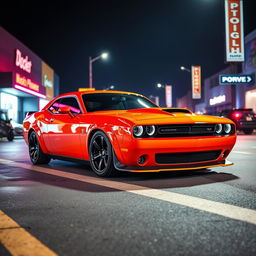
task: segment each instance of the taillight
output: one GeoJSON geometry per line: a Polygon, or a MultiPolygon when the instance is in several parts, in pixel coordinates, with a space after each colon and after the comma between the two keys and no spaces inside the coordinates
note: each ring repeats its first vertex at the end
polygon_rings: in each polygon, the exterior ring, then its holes
{"type": "Polygon", "coordinates": [[[240,119],[242,116],[242,114],[240,113],[233,113],[233,117],[236,119],[240,119]]]}

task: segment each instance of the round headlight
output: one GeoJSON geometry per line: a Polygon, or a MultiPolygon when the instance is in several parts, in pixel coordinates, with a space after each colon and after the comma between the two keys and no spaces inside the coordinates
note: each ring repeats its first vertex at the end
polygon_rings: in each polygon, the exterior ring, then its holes
{"type": "Polygon", "coordinates": [[[215,129],[215,131],[218,135],[219,134],[222,132],[222,124],[216,124],[215,129]]]}
{"type": "Polygon", "coordinates": [[[146,126],[146,131],[147,135],[151,136],[154,135],[155,131],[156,130],[154,125],[148,125],[150,126],[146,126]]]}
{"type": "Polygon", "coordinates": [[[225,133],[230,133],[231,131],[231,124],[224,124],[224,129],[225,133]]]}
{"type": "Polygon", "coordinates": [[[144,130],[143,131],[143,126],[135,126],[133,130],[133,132],[134,136],[138,137],[142,135],[144,130]]]}

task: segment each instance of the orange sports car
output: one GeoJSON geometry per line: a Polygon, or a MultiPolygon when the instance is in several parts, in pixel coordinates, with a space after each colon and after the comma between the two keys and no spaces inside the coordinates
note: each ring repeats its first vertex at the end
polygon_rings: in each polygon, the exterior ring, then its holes
{"type": "Polygon", "coordinates": [[[58,96],[50,102],[40,111],[26,117],[23,124],[24,128],[24,137],[29,148],[29,154],[33,164],[47,164],[52,159],[77,160],[89,161],[92,169],[99,176],[112,176],[116,171],[151,172],[192,169],[200,169],[219,166],[227,166],[232,164],[226,160],[236,141],[236,132],[234,123],[230,120],[222,117],[217,117],[198,115],[186,109],[178,108],[160,108],[144,96],[134,93],[115,91],[86,91],[68,93],[58,96]]]}

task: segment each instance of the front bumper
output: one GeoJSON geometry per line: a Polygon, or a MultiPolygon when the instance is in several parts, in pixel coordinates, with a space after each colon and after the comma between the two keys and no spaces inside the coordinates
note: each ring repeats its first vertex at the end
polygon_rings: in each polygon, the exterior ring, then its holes
{"type": "Polygon", "coordinates": [[[156,172],[161,171],[193,169],[199,169],[220,166],[227,166],[232,164],[225,160],[236,142],[236,134],[232,135],[226,136],[197,137],[161,138],[139,139],[127,140],[127,143],[123,143],[122,147],[120,148],[121,154],[115,154],[114,159],[115,166],[117,170],[123,171],[146,172],[156,172]],[[191,161],[170,163],[170,162],[164,164],[156,162],[156,155],[169,153],[170,154],[196,152],[206,152],[209,151],[218,151],[221,153],[215,158],[197,161],[195,159],[191,159],[191,161]],[[146,161],[142,164],[138,161],[141,156],[146,156],[146,161]]]}
{"type": "Polygon", "coordinates": [[[158,167],[160,166],[152,167],[148,167],[142,166],[138,167],[134,166],[126,166],[120,163],[114,155],[114,165],[116,169],[116,170],[120,171],[133,172],[141,173],[142,172],[153,172],[172,171],[176,171],[195,170],[204,169],[208,168],[217,167],[225,167],[233,165],[233,163],[226,160],[210,162],[206,163],[202,163],[187,165],[166,166],[164,166],[158,167]]]}

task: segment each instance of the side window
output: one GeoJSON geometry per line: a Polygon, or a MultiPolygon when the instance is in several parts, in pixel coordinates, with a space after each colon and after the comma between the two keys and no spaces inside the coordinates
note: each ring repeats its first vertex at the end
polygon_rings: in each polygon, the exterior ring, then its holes
{"type": "Polygon", "coordinates": [[[64,97],[66,98],[62,98],[61,104],[62,105],[58,107],[70,107],[72,113],[77,114],[81,113],[81,110],[78,103],[77,99],[73,97],[64,97]]]}
{"type": "Polygon", "coordinates": [[[66,98],[61,98],[55,101],[49,108],[50,112],[52,112],[54,114],[58,114],[58,109],[61,107],[68,107],[70,108],[72,113],[77,114],[81,113],[81,111],[78,103],[76,98],[72,97],[64,97],[66,98]]]}

